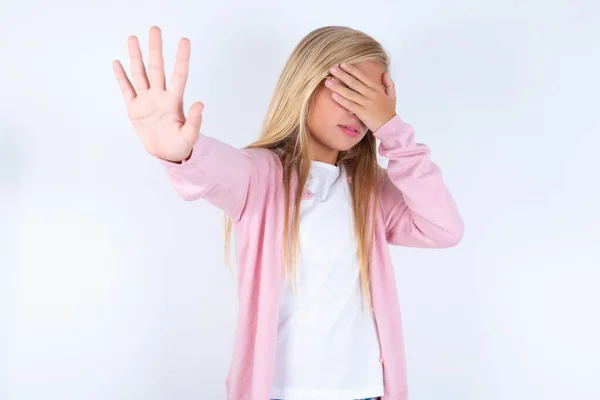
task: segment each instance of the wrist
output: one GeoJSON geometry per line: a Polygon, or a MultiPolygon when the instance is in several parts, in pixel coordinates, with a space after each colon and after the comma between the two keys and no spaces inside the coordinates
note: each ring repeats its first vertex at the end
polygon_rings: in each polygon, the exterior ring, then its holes
{"type": "Polygon", "coordinates": [[[180,162],[184,163],[188,161],[191,157],[193,152],[193,147],[190,151],[189,155],[183,160],[180,162]]]}
{"type": "Polygon", "coordinates": [[[182,164],[186,163],[191,157],[193,152],[193,149],[192,149],[187,157],[181,160],[176,161],[172,160],[162,159],[164,161],[168,163],[181,165],[182,164]]]}
{"type": "Polygon", "coordinates": [[[393,114],[390,114],[382,118],[375,124],[374,124],[373,128],[370,128],[371,132],[375,132],[381,128],[384,125],[394,118],[394,117],[398,114],[394,112],[393,114]]]}

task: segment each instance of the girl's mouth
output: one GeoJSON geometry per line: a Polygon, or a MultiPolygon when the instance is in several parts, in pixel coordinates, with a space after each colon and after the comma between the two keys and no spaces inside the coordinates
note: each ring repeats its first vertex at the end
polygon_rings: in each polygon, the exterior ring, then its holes
{"type": "Polygon", "coordinates": [[[355,137],[359,135],[359,132],[354,129],[353,128],[342,125],[339,125],[340,128],[348,135],[352,137],[355,137]]]}

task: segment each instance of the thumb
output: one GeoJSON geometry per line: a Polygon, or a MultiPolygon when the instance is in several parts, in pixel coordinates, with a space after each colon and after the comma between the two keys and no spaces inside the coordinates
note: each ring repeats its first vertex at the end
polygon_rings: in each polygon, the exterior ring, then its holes
{"type": "Polygon", "coordinates": [[[200,128],[202,121],[202,112],[204,108],[204,104],[201,102],[196,102],[190,107],[186,121],[181,130],[186,140],[190,143],[195,143],[199,135],[200,128]]]}
{"type": "Polygon", "coordinates": [[[395,85],[389,73],[390,72],[385,72],[383,76],[383,83],[385,87],[385,91],[388,96],[389,97],[395,99],[396,97],[395,85]]]}

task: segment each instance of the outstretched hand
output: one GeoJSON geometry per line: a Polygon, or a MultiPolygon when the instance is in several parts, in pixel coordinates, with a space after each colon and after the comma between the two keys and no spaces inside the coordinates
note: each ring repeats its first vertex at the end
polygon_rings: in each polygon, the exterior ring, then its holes
{"type": "Polygon", "coordinates": [[[128,48],[133,85],[129,79],[121,63],[117,59],[113,63],[113,69],[127,108],[127,114],[136,132],[149,153],[164,160],[178,162],[188,158],[196,141],[198,140],[204,105],[200,102],[193,103],[186,118],[183,111],[183,96],[188,76],[190,53],[190,40],[183,37],[179,42],[175,64],[168,89],[166,87],[162,46],[162,36],[160,28],[153,26],[149,32],[149,55],[148,68],[145,67],[137,36],[131,35],[128,39],[128,48]]]}

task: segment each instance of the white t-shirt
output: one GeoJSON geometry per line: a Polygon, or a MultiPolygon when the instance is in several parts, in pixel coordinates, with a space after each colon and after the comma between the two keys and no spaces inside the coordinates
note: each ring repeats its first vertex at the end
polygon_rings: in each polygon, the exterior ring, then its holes
{"type": "Polygon", "coordinates": [[[302,200],[300,222],[300,238],[297,268],[297,294],[284,282],[280,306],[274,382],[270,398],[289,400],[351,400],[383,396],[383,376],[379,344],[374,318],[366,306],[360,291],[359,272],[354,231],[350,190],[345,171],[337,166],[312,160],[310,177],[306,187],[314,194],[311,198],[302,200]]]}

